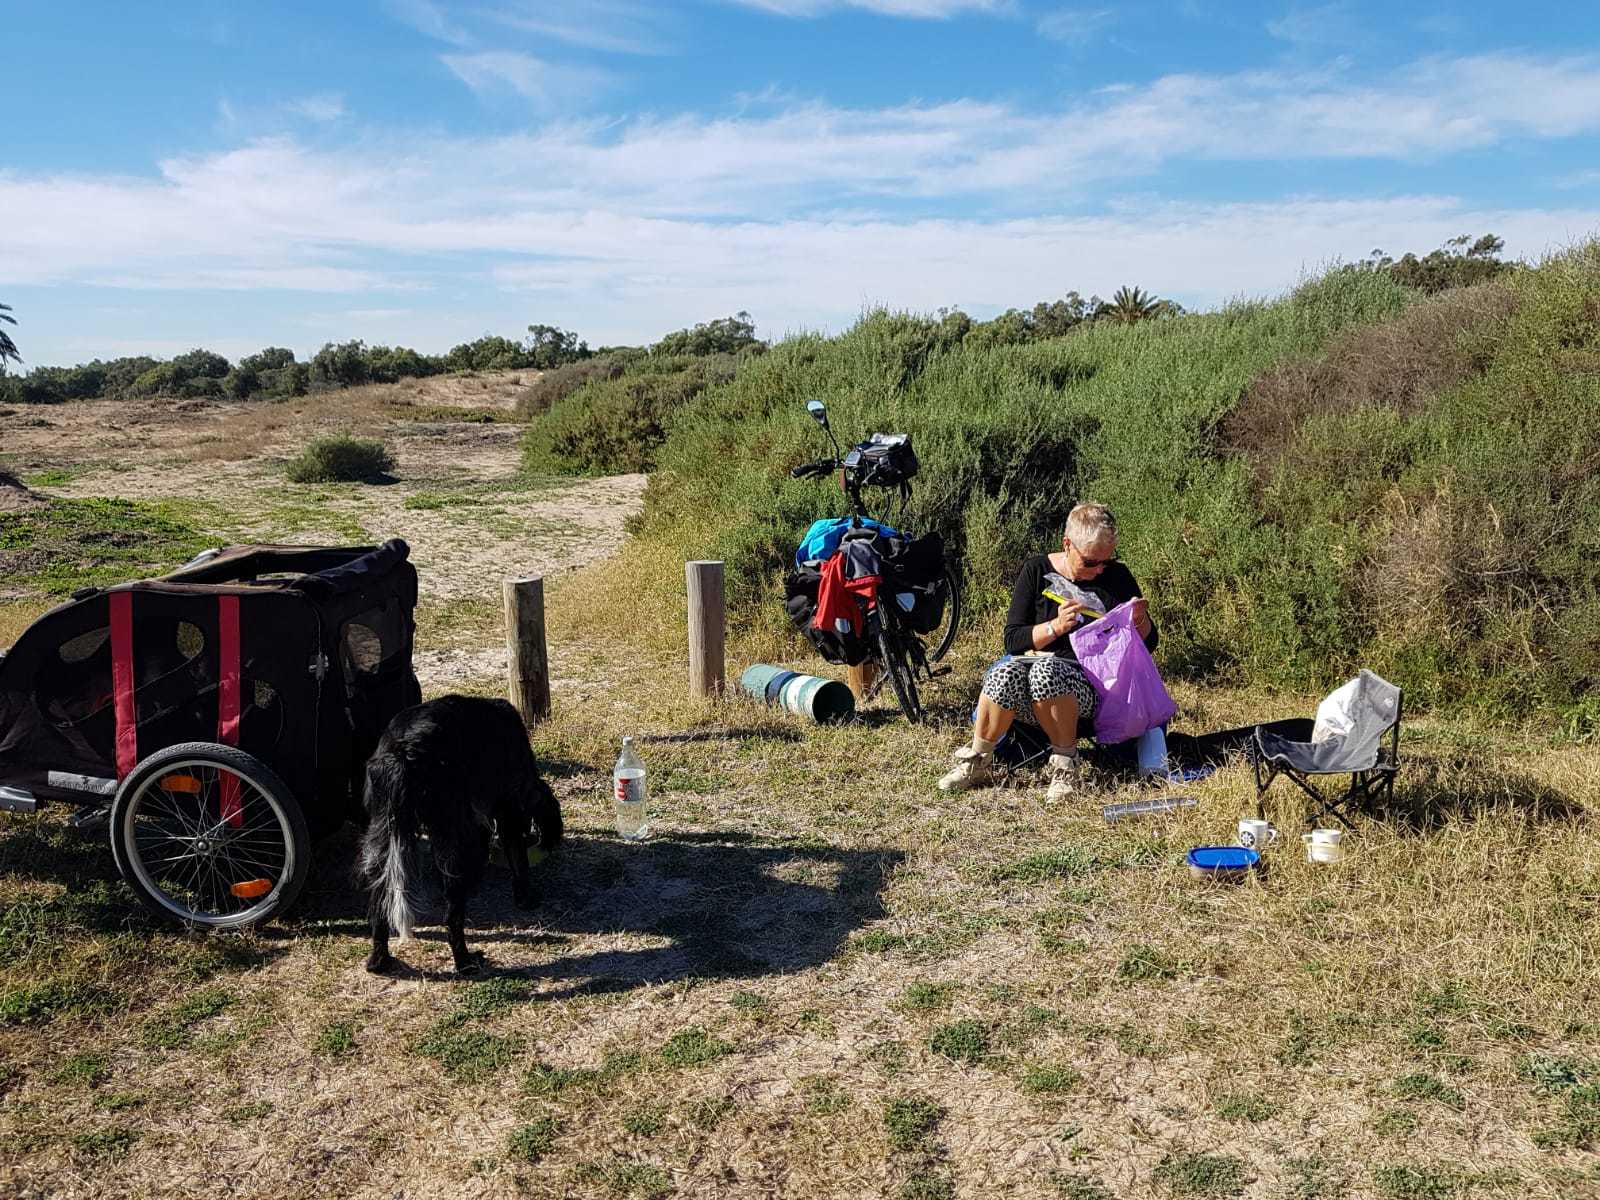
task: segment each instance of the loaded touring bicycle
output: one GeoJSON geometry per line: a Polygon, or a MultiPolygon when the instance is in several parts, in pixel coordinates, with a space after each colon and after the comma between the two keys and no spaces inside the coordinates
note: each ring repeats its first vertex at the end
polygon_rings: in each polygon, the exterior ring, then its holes
{"type": "Polygon", "coordinates": [[[234,928],[255,924],[290,906],[305,883],[313,840],[360,814],[363,767],[392,715],[421,700],[412,660],[417,577],[403,540],[372,547],[340,548],[252,545],[209,551],[167,576],[104,588],[86,588],[33,622],[0,660],[0,809],[31,812],[43,801],[76,801],[78,827],[108,826],[117,868],[145,905],[157,914],[196,927],[234,928]]]}

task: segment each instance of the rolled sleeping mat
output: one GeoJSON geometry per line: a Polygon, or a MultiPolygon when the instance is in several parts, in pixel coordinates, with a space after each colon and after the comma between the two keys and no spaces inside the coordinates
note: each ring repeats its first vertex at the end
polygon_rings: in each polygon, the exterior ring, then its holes
{"type": "Polygon", "coordinates": [[[744,670],[740,680],[740,688],[752,697],[823,724],[848,720],[855,713],[855,697],[850,688],[842,682],[805,674],[766,664],[755,664],[744,670]]]}

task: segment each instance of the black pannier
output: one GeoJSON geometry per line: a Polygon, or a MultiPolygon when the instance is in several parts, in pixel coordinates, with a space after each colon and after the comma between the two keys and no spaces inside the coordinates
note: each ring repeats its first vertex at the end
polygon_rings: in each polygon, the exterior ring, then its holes
{"type": "Polygon", "coordinates": [[[918,473],[919,466],[909,434],[894,434],[872,433],[868,440],[853,447],[842,461],[845,468],[853,471],[858,482],[865,486],[899,486],[906,483],[918,473]]]}
{"type": "Polygon", "coordinates": [[[845,635],[833,630],[813,628],[812,621],[816,612],[821,573],[814,565],[806,564],[798,567],[785,577],[785,607],[791,621],[827,662],[854,666],[863,662],[869,653],[866,639],[856,634],[845,635]]]}
{"type": "Polygon", "coordinates": [[[906,625],[919,634],[931,633],[940,627],[948,597],[942,536],[935,531],[918,537],[903,534],[891,536],[864,530],[847,534],[846,539],[871,535],[880,560],[887,592],[897,597],[906,625]],[[912,598],[909,611],[898,598],[909,594],[912,598]]]}

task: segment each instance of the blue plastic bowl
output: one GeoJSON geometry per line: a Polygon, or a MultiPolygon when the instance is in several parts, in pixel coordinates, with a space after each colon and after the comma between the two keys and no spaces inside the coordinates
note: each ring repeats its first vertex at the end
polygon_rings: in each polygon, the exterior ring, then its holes
{"type": "Polygon", "coordinates": [[[1241,880],[1259,865],[1260,855],[1256,850],[1240,846],[1210,846],[1193,848],[1187,852],[1187,862],[1190,872],[1198,878],[1210,880],[1241,880]]]}

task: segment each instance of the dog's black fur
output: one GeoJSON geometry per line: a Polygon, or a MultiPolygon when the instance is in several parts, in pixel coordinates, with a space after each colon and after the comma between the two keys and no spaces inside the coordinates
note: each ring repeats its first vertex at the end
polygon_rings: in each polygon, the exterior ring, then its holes
{"type": "Polygon", "coordinates": [[[425,832],[444,888],[448,937],[457,974],[473,973],[485,960],[467,949],[464,933],[466,903],[480,885],[489,858],[491,837],[497,833],[512,870],[514,899],[522,907],[536,906],[539,898],[529,878],[527,852],[530,836],[546,850],[562,838],[563,826],[558,801],[540,774],[520,716],[507,701],[449,695],[404,710],[392,718],[366,768],[365,804],[369,822],[363,843],[360,872],[370,891],[369,911],[373,944],[366,970],[380,973],[394,964],[388,946],[391,928],[404,940],[410,936],[415,920],[411,897],[420,882],[419,840],[425,832]]]}

